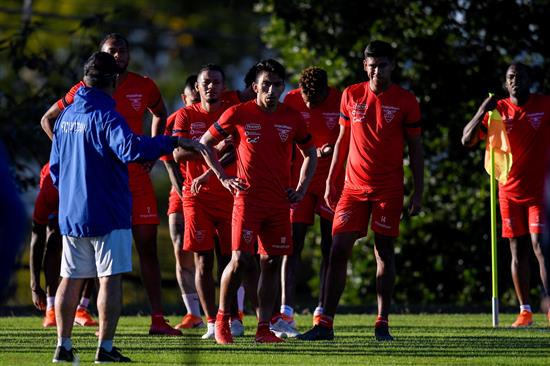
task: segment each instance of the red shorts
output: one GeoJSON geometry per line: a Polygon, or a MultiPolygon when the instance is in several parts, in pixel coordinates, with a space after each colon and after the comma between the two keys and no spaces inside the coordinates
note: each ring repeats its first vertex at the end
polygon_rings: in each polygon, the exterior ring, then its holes
{"type": "Polygon", "coordinates": [[[290,209],[289,204],[278,207],[260,207],[245,203],[237,198],[233,207],[232,226],[232,251],[236,250],[253,254],[255,250],[256,239],[258,239],[258,253],[264,255],[288,255],[292,254],[291,227],[289,217],[290,209]]]}
{"type": "Polygon", "coordinates": [[[170,216],[171,214],[178,213],[183,214],[183,207],[182,200],[175,189],[172,187],[169,193],[168,204],[167,216],[170,216]]]}
{"type": "Polygon", "coordinates": [[[386,197],[362,192],[358,193],[350,190],[344,189],[336,209],[333,224],[333,235],[345,232],[359,232],[361,236],[367,236],[369,217],[371,221],[371,229],[376,233],[390,237],[397,237],[399,234],[399,227],[400,219],[403,207],[403,195],[393,195],[386,197]]]}
{"type": "Polygon", "coordinates": [[[132,225],[148,225],[146,224],[158,225],[160,221],[158,214],[156,198],[154,192],[152,182],[148,173],[139,164],[133,163],[128,165],[129,173],[129,185],[132,196],[132,225]]]}
{"type": "Polygon", "coordinates": [[[334,217],[334,212],[325,202],[324,197],[324,193],[308,191],[301,202],[295,205],[291,206],[290,219],[291,223],[295,223],[314,224],[314,214],[316,213],[321,217],[332,222],[334,217]]]}
{"type": "Polygon", "coordinates": [[[543,205],[532,205],[530,204],[522,205],[504,198],[499,199],[502,222],[502,237],[507,238],[512,238],[522,236],[531,233],[536,234],[540,234],[544,231],[543,209],[543,205]]]}
{"type": "Polygon", "coordinates": [[[184,250],[195,252],[200,252],[214,250],[214,235],[217,235],[222,255],[231,255],[231,219],[233,204],[232,196],[227,191],[227,198],[215,200],[204,200],[205,195],[191,197],[187,196],[183,197],[184,227],[184,250]]]}
{"type": "Polygon", "coordinates": [[[54,186],[50,175],[48,174],[43,180],[42,184],[36,199],[33,215],[33,219],[36,223],[44,225],[48,224],[51,219],[57,217],[59,204],[59,196],[57,188],[54,186]]]}

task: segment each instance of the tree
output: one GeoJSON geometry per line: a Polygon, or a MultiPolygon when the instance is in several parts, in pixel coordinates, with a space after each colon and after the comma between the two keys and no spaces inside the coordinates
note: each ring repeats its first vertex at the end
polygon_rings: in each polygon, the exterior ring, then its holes
{"type": "MultiPolygon", "coordinates": [[[[521,60],[533,66],[539,91],[547,91],[550,74],[546,62],[550,54],[548,42],[550,8],[547,1],[523,1],[477,2],[464,0],[450,1],[342,1],[330,0],[319,2],[310,0],[286,1],[260,0],[257,9],[270,17],[270,21],[262,30],[262,37],[269,47],[277,51],[294,78],[305,66],[316,65],[326,69],[333,84],[340,87],[365,80],[362,68],[363,49],[370,40],[377,39],[388,41],[396,48],[398,61],[395,81],[414,92],[421,103],[426,163],[426,191],[424,212],[420,217],[409,220],[401,227],[401,235],[397,244],[399,274],[395,296],[402,305],[414,304],[449,303],[467,304],[487,303],[490,296],[490,255],[488,193],[488,178],[483,171],[481,150],[467,150],[459,143],[463,126],[471,117],[488,92],[504,95],[502,88],[506,66],[512,61],[521,60]]],[[[360,245],[354,251],[355,260],[343,301],[357,305],[365,295],[374,302],[374,257],[360,245]]],[[[508,268],[507,249],[502,248],[499,268],[508,268]]],[[[501,288],[511,289],[508,272],[502,271],[501,288]]],[[[410,187],[411,175],[406,172],[406,186],[410,187]]]]}

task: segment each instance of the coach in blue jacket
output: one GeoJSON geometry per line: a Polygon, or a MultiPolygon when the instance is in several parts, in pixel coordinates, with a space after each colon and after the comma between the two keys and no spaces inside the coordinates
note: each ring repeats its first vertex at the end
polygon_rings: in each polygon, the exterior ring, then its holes
{"type": "Polygon", "coordinates": [[[122,355],[112,344],[121,308],[122,298],[121,273],[132,271],[131,250],[131,197],[128,184],[127,163],[137,161],[150,161],[169,153],[178,146],[204,153],[205,146],[188,139],[159,136],[152,138],[136,135],[128,127],[125,120],[115,109],[115,103],[112,95],[115,90],[118,70],[115,59],[109,54],[97,51],[87,61],[84,67],[84,80],[86,87],[79,88],[72,105],[66,108],[56,121],[50,159],[50,170],[52,179],[59,191],[59,224],[63,240],[63,251],[61,269],[62,279],[57,292],[55,305],[58,337],[58,343],[53,362],[78,360],[72,349],[71,335],[75,312],[83,279],[98,277],[100,285],[97,302],[99,314],[99,342],[95,362],[130,362],[129,358],[122,355]]]}

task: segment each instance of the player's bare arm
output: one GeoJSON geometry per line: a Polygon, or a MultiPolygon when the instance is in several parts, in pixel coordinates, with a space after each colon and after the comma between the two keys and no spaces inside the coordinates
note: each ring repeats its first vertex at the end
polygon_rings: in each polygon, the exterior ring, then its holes
{"type": "Polygon", "coordinates": [[[213,146],[217,145],[219,141],[215,139],[213,135],[208,131],[202,136],[200,141],[206,148],[204,152],[202,152],[204,160],[220,181],[224,187],[230,191],[233,194],[240,190],[244,190],[247,188],[245,184],[241,180],[236,177],[228,177],[225,172],[213,149],[213,146]]]}
{"type": "Polygon", "coordinates": [[[165,166],[171,183],[180,198],[181,198],[182,194],[183,181],[183,177],[177,163],[172,160],[164,161],[165,166]]]}
{"type": "Polygon", "coordinates": [[[420,212],[422,205],[422,200],[424,185],[424,165],[423,150],[421,136],[406,136],[409,153],[410,167],[412,172],[414,184],[414,190],[410,199],[408,212],[410,216],[415,216],[420,212]]]}
{"type": "Polygon", "coordinates": [[[152,115],[151,133],[152,137],[162,135],[164,132],[166,124],[167,114],[164,102],[161,98],[158,106],[153,110],[149,110],[152,115]]]}
{"type": "Polygon", "coordinates": [[[492,95],[485,99],[472,119],[463,129],[463,135],[461,141],[464,146],[469,147],[476,145],[479,141],[479,130],[483,119],[486,113],[496,108],[497,102],[497,98],[492,95]]]}
{"type": "Polygon", "coordinates": [[[53,131],[55,122],[61,111],[57,105],[57,103],[54,103],[42,117],[41,120],[41,127],[51,140],[53,139],[53,131]]]}
{"type": "MultiPolygon", "coordinates": [[[[190,190],[193,195],[199,194],[201,188],[207,183],[210,177],[213,173],[212,169],[209,169],[201,175],[193,180],[191,184],[190,190]]],[[[234,148],[230,148],[229,145],[224,145],[223,151],[226,151],[223,155],[219,160],[222,167],[226,167],[234,162],[236,158],[236,154],[234,148]]],[[[219,150],[220,144],[221,144],[226,140],[224,140],[214,148],[220,154],[219,150]]]]}
{"type": "Polygon", "coordinates": [[[338,195],[336,187],[336,182],[338,177],[343,175],[345,171],[345,162],[346,162],[349,150],[349,145],[351,133],[351,128],[346,126],[340,125],[340,130],[338,138],[335,145],[325,190],[325,201],[330,208],[335,209],[337,203],[338,195]]]}
{"type": "Polygon", "coordinates": [[[29,261],[30,273],[30,284],[32,295],[32,300],[35,307],[39,310],[46,311],[46,294],[40,284],[40,276],[42,268],[42,262],[44,254],[46,239],[46,225],[40,224],[33,222],[32,237],[30,247],[29,261]]]}
{"type": "Polygon", "coordinates": [[[289,201],[292,203],[296,203],[301,201],[306,193],[312,178],[313,178],[317,164],[317,150],[315,147],[311,147],[304,151],[300,150],[304,158],[300,171],[300,178],[298,183],[296,189],[290,188],[287,192],[289,201]]]}

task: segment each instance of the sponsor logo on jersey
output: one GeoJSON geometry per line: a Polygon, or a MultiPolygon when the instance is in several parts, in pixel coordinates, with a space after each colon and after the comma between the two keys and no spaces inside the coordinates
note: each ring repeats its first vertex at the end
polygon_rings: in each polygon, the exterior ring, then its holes
{"type": "Polygon", "coordinates": [[[191,129],[205,129],[206,127],[206,123],[204,122],[195,122],[191,124],[191,129]]]}
{"type": "Polygon", "coordinates": [[[544,112],[537,112],[535,113],[531,113],[527,114],[527,118],[532,127],[536,130],[538,130],[540,126],[542,118],[544,117],[544,112]]]}
{"type": "Polygon", "coordinates": [[[310,123],[310,118],[311,116],[309,112],[305,112],[303,111],[301,112],[300,112],[303,118],[306,123],[306,124],[309,129],[310,123]]]}
{"type": "Polygon", "coordinates": [[[502,117],[503,123],[506,129],[507,134],[508,133],[512,130],[513,126],[513,119],[505,115],[502,115],[502,117]]]}
{"type": "Polygon", "coordinates": [[[292,127],[285,125],[275,124],[274,126],[278,131],[281,142],[286,142],[290,133],[292,129],[292,127]]]}
{"type": "Polygon", "coordinates": [[[387,123],[391,123],[396,114],[400,109],[401,108],[390,106],[384,106],[383,104],[382,109],[384,118],[386,122],[387,123]]]}
{"type": "Polygon", "coordinates": [[[245,130],[260,130],[261,128],[261,124],[257,123],[247,123],[245,126],[245,130]]]}
{"type": "Polygon", "coordinates": [[[257,136],[253,137],[249,137],[245,140],[249,143],[252,144],[258,143],[260,138],[260,136],[257,136]]]}
{"type": "Polygon", "coordinates": [[[126,97],[130,102],[131,107],[136,111],[138,111],[141,109],[142,103],[142,99],[143,95],[138,93],[133,93],[135,94],[127,94],[126,97]]]}
{"type": "Polygon", "coordinates": [[[244,230],[243,228],[242,233],[242,237],[244,241],[248,244],[249,244],[252,242],[253,236],[253,231],[251,230],[244,230]]]}
{"type": "Polygon", "coordinates": [[[352,122],[357,123],[362,123],[364,120],[366,115],[367,109],[367,104],[363,103],[355,103],[351,114],[352,116],[352,122]]]}
{"type": "Polygon", "coordinates": [[[332,130],[337,124],[339,117],[340,114],[339,113],[331,112],[323,112],[322,114],[325,120],[325,123],[328,129],[332,130]]]}

